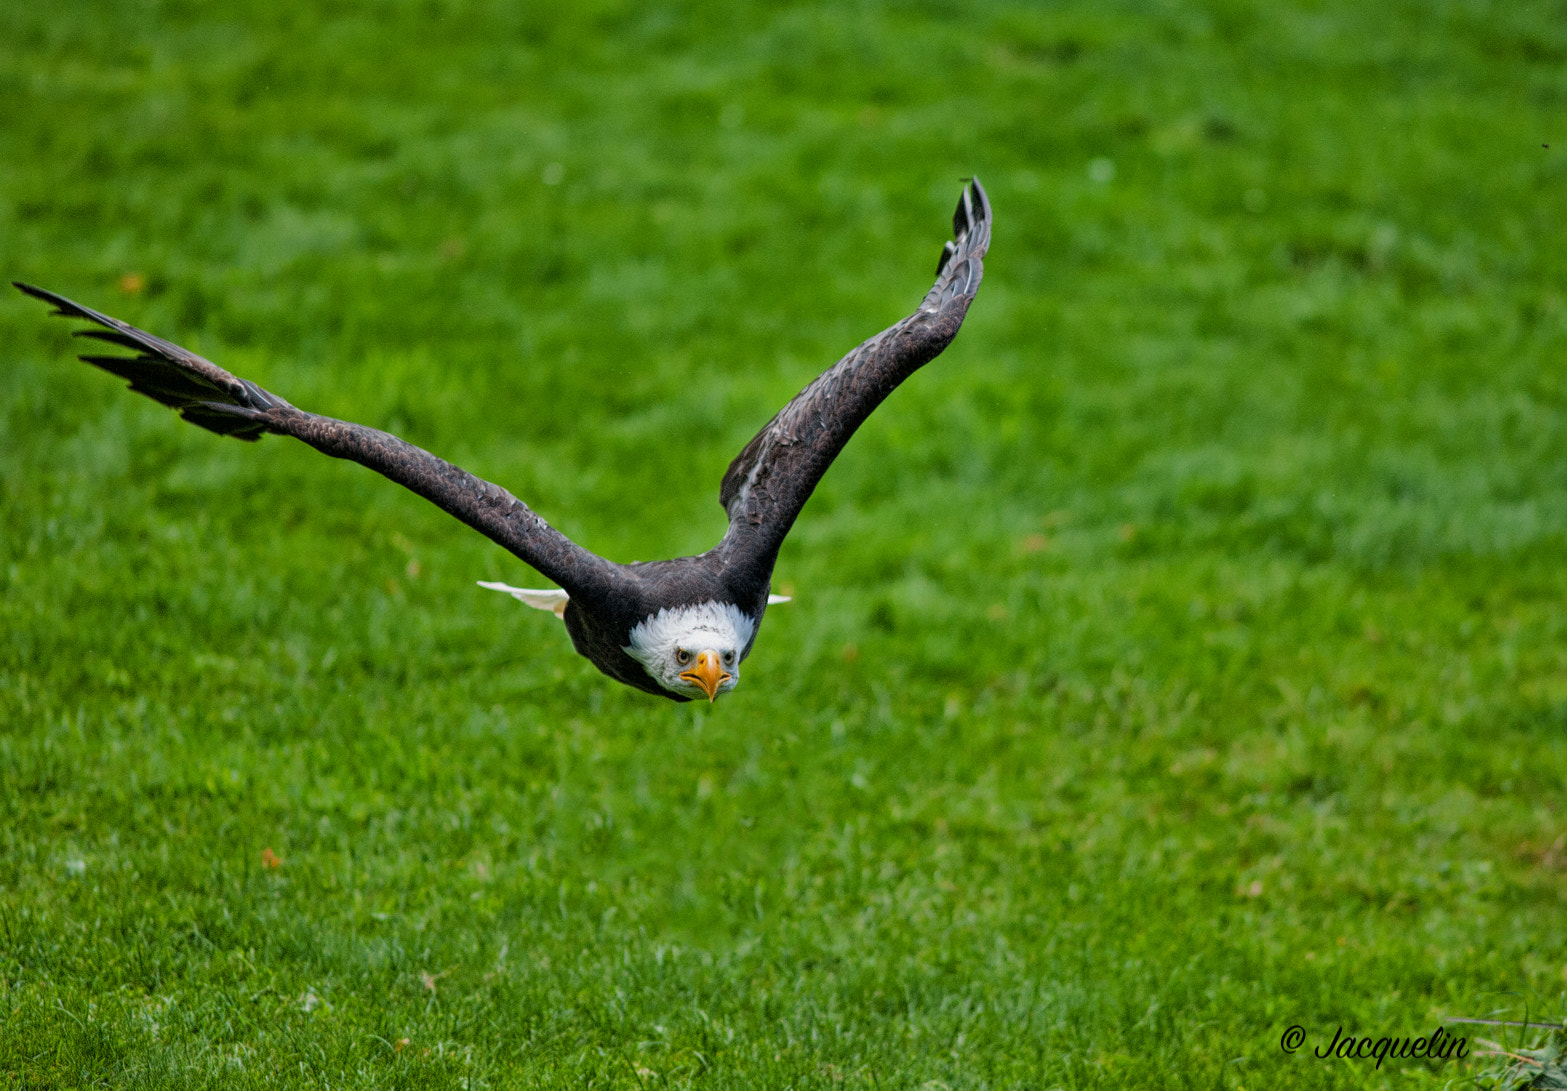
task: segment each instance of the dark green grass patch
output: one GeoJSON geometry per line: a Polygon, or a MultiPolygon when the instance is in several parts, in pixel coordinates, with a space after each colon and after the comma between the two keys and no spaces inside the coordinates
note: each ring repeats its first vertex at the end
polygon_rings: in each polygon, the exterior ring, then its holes
{"type": "Polygon", "coordinates": [[[66,328],[20,295],[0,297],[0,1071],[4,1086],[1435,1087],[1480,1071],[1482,1062],[1320,1060],[1333,1035],[1429,1035],[1445,1016],[1561,1017],[1567,968],[1567,392],[1565,7],[1546,4],[682,5],[190,5],[147,3],[8,6],[0,19],[0,268],[179,340],[306,407],[390,429],[510,488],[583,544],[622,561],[702,551],[723,531],[716,486],[728,459],[783,402],[845,349],[906,313],[926,287],[962,177],[979,174],[997,209],[987,280],[961,338],[869,421],[803,513],[775,577],[796,600],[771,612],[738,692],[714,708],[673,707],[613,685],[572,653],[557,621],[473,585],[538,579],[495,547],[384,480],[276,439],[251,447],[201,433],[72,359],[66,328]]]}

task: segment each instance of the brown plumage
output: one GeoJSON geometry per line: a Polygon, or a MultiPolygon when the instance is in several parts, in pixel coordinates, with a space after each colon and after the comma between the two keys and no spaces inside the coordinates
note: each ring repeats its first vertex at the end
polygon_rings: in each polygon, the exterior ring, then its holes
{"type": "Polygon", "coordinates": [[[682,701],[703,693],[715,698],[717,682],[687,684],[664,677],[647,660],[653,653],[639,643],[656,620],[710,606],[738,609],[733,635],[743,646],[730,649],[726,677],[735,680],[768,604],[771,573],[783,540],[825,471],[862,422],[906,378],[941,352],[956,335],[982,278],[982,261],[990,238],[990,209],[977,178],[966,187],[953,218],[955,239],[943,249],[934,286],[913,314],[859,346],[812,382],[746,445],[724,475],[719,496],[730,522],[722,541],[702,555],[659,562],[618,564],[578,547],[510,493],[386,432],[306,412],[170,342],[45,290],[16,282],[19,290],[55,305],[57,314],[91,321],[101,327],[79,333],[130,350],[135,356],[83,355],[82,359],[130,381],[130,388],[175,409],[187,420],[213,432],[253,442],[266,432],[291,436],[330,456],[357,461],[426,498],[558,583],[570,595],[563,617],[577,651],[610,676],[644,691],[682,701]]]}

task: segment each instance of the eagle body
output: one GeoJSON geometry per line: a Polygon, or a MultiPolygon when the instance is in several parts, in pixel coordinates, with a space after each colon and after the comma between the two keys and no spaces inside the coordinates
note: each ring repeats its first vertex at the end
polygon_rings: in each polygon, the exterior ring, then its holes
{"type": "Polygon", "coordinates": [[[712,550],[699,556],[625,565],[639,592],[617,598],[608,608],[593,609],[574,598],[568,600],[562,616],[575,650],[612,678],[648,693],[684,702],[696,695],[672,689],[655,677],[641,653],[655,631],[667,631],[684,619],[691,630],[713,627],[706,614],[729,616],[738,642],[736,664],[748,656],[770,599],[769,584],[773,564],[753,574],[761,576],[760,587],[750,580],[732,583],[724,578],[723,566],[712,550]]]}
{"type": "Polygon", "coordinates": [[[135,355],[83,355],[82,359],[129,381],[129,388],[177,410],[185,419],[211,431],[253,442],[268,433],[291,436],[330,456],[358,462],[429,500],[559,584],[559,589],[537,590],[482,583],[561,617],[575,649],[608,676],[639,690],[677,701],[715,697],[734,688],[769,604],[785,600],[771,594],[770,580],[783,539],[822,476],[863,420],[899,385],[952,341],[980,284],[990,236],[990,209],[977,178],[965,188],[953,217],[954,237],[942,251],[935,284],[913,314],[857,347],[800,391],[742,450],[723,476],[719,496],[730,523],[720,543],[699,556],[625,564],[612,562],[577,545],[510,493],[384,431],[306,412],[172,343],[43,289],[16,282],[21,291],[55,305],[55,313],[96,324],[78,334],[129,350],[135,355]]]}

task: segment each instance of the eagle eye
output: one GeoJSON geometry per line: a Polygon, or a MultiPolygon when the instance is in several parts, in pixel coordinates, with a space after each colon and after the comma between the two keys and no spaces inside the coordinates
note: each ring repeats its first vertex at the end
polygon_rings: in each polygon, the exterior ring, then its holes
{"type": "Polygon", "coordinates": [[[723,660],[726,665],[733,665],[735,657],[735,653],[731,650],[724,653],[723,660]]]}
{"type": "Polygon", "coordinates": [[[677,662],[683,665],[689,662],[691,658],[690,654],[686,649],[677,649],[676,656],[677,662]]]}

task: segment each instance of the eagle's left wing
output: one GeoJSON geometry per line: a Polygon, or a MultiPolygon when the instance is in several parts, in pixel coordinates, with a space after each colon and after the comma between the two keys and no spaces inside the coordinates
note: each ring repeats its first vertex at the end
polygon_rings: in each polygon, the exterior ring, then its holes
{"type": "Polygon", "coordinates": [[[977,177],[964,191],[953,217],[955,240],[945,245],[937,270],[937,280],[915,313],[857,347],[803,390],[743,449],[724,475],[720,499],[730,518],[729,529],[717,550],[726,566],[770,570],[780,545],[823,474],[862,422],[902,381],[941,352],[956,335],[982,279],[982,260],[990,242],[990,207],[977,177]]]}

